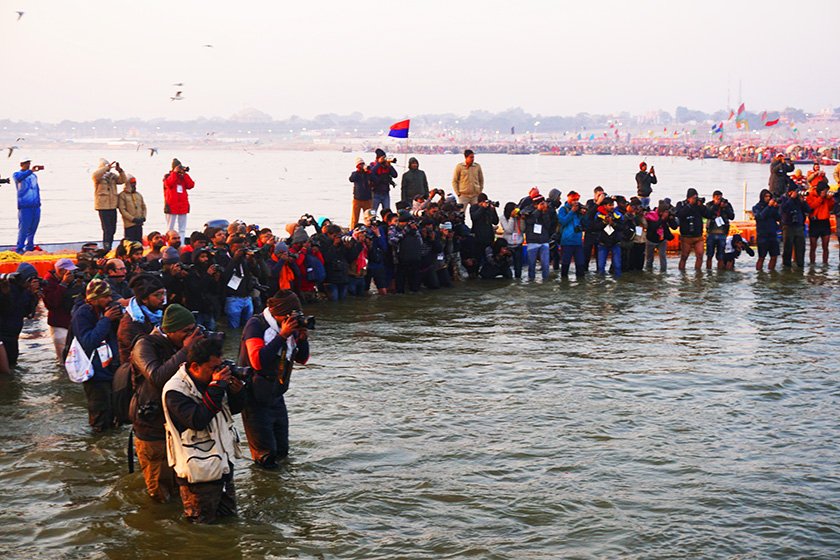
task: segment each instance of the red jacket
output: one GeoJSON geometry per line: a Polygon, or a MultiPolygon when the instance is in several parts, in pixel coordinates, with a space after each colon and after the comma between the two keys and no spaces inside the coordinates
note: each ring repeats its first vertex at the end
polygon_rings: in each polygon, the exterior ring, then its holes
{"type": "Polygon", "coordinates": [[[165,204],[164,213],[169,214],[185,214],[189,213],[190,209],[187,191],[194,187],[194,182],[187,173],[180,175],[174,169],[169,175],[165,177],[163,182],[164,188],[164,196],[165,204]]]}

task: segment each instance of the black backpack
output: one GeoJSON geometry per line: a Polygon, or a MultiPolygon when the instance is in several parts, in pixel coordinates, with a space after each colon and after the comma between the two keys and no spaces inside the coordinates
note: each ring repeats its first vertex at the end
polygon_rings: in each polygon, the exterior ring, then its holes
{"type": "MultiPolygon", "coordinates": [[[[126,362],[119,365],[112,379],[112,409],[115,422],[119,425],[132,424],[132,419],[130,413],[130,407],[132,399],[134,395],[133,378],[133,370],[130,359],[126,362]]],[[[145,335],[139,335],[132,341],[129,352],[132,350],[137,341],[145,335]]]]}

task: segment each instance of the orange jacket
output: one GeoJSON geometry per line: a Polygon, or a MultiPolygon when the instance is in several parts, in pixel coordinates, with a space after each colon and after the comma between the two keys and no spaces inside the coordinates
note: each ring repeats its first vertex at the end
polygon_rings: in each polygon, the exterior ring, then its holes
{"type": "Polygon", "coordinates": [[[817,189],[814,187],[810,187],[806,201],[812,210],[811,215],[811,219],[824,220],[830,219],[830,215],[835,203],[833,196],[824,197],[817,194],[817,189]]]}

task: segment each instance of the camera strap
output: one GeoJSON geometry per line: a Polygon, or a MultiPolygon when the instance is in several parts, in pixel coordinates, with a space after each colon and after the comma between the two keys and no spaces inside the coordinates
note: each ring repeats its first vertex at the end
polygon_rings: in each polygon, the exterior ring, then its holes
{"type": "Polygon", "coordinates": [[[135,469],[134,468],[134,454],[135,456],[133,438],[134,440],[134,431],[133,427],[129,431],[127,446],[127,456],[128,470],[129,474],[133,474],[135,469]]]}

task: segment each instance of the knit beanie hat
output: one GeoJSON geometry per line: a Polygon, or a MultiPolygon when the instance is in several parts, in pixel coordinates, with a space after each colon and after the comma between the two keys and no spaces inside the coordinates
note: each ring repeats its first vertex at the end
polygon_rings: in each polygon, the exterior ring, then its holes
{"type": "Polygon", "coordinates": [[[380,148],[377,148],[375,151],[376,158],[382,157],[386,156],[386,152],[380,148]]]}
{"type": "Polygon", "coordinates": [[[305,243],[309,238],[308,234],[303,227],[298,227],[294,232],[291,237],[291,241],[293,244],[300,243],[305,243]]]}
{"type": "Polygon", "coordinates": [[[356,157],[358,158],[355,158],[355,165],[357,166],[360,164],[364,164],[364,159],[360,157],[356,157]]]}
{"type": "Polygon", "coordinates": [[[266,304],[272,316],[277,317],[283,317],[294,311],[300,311],[302,307],[299,299],[293,291],[287,290],[280,290],[273,297],[268,299],[266,304]]]}
{"type": "Polygon", "coordinates": [[[281,241],[277,243],[276,244],[274,250],[275,255],[279,255],[279,254],[288,252],[288,248],[287,244],[281,241]]]}
{"type": "Polygon", "coordinates": [[[164,288],[164,285],[161,278],[155,275],[149,274],[140,274],[131,280],[129,286],[132,290],[137,300],[143,300],[153,293],[164,288]]]}
{"type": "Polygon", "coordinates": [[[529,193],[529,197],[533,199],[537,196],[541,196],[538,187],[534,187],[530,189],[529,193]]]}
{"type": "Polygon", "coordinates": [[[172,167],[171,165],[172,170],[173,170],[182,165],[179,159],[175,158],[173,158],[172,163],[172,167]]]}
{"type": "Polygon", "coordinates": [[[127,240],[123,240],[122,243],[125,249],[127,255],[132,255],[130,254],[136,251],[142,251],[143,247],[141,243],[136,241],[127,240]]]}
{"type": "Polygon", "coordinates": [[[172,333],[195,324],[195,317],[189,310],[178,304],[171,304],[166,308],[161,325],[161,330],[165,333],[172,333]]]}
{"type": "Polygon", "coordinates": [[[688,188],[686,196],[686,199],[699,195],[696,189],[692,187],[693,188],[688,188]]]}
{"type": "Polygon", "coordinates": [[[86,301],[90,302],[99,298],[111,295],[111,289],[109,284],[104,279],[94,279],[89,282],[86,288],[86,301]]]}
{"type": "Polygon", "coordinates": [[[531,197],[532,201],[535,206],[545,201],[545,199],[542,195],[538,194],[535,196],[531,197]]]}
{"type": "Polygon", "coordinates": [[[179,257],[177,249],[173,247],[168,247],[163,251],[162,261],[161,259],[162,264],[174,264],[179,262],[179,257]]]}

